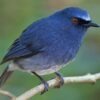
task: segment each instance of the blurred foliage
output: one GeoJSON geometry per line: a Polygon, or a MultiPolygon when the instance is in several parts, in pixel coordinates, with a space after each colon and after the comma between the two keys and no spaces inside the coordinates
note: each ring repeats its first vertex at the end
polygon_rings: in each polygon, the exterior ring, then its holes
{"type": "MultiPolygon", "coordinates": [[[[100,12],[99,14],[100,6],[100,1],[98,0],[0,0],[0,61],[4,55],[7,51],[7,49],[11,44],[20,34],[22,30],[34,21],[40,18],[48,15],[59,9],[61,9],[70,6],[78,6],[87,9],[90,13],[93,19],[96,22],[100,23],[100,12]]],[[[64,76],[79,75],[83,75],[83,74],[100,72],[100,29],[91,28],[88,32],[88,33],[82,46],[74,62],[68,65],[63,69],[60,71],[62,72],[64,76]]],[[[56,100],[100,100],[100,82],[98,81],[95,85],[87,84],[76,84],[63,86],[61,89],[57,90],[58,89],[53,89],[43,95],[38,95],[34,97],[30,100],[56,100]]],[[[8,90],[17,95],[18,95],[31,88],[39,84],[40,83],[38,79],[26,73],[21,73],[23,72],[16,71],[3,87],[3,89],[4,89],[8,90]]],[[[47,75],[49,76],[44,76],[46,80],[48,80],[54,77],[54,75],[47,75]]],[[[0,100],[7,100],[9,99],[0,95],[0,100]]],[[[6,65],[5,63],[4,65],[0,66],[1,68],[0,73],[2,72],[6,65]]]]}

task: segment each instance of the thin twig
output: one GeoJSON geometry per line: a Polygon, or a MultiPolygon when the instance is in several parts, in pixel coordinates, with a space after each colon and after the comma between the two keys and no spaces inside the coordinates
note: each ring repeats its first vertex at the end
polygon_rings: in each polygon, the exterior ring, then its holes
{"type": "Polygon", "coordinates": [[[3,96],[7,96],[11,99],[9,100],[16,100],[16,97],[11,93],[7,91],[1,90],[0,88],[0,94],[5,95],[3,96]]]}
{"type": "MultiPolygon", "coordinates": [[[[93,74],[88,74],[83,76],[79,76],[69,77],[64,77],[64,84],[75,83],[94,83],[97,81],[95,80],[100,80],[100,73],[96,73],[98,74],[95,74],[91,75],[93,74]]],[[[42,84],[38,86],[36,86],[36,87],[29,90],[17,97],[16,100],[27,100],[31,98],[33,96],[34,96],[39,93],[43,91],[44,87],[44,85],[42,84]]],[[[53,79],[49,81],[48,80],[49,87],[54,88],[52,87],[56,86],[57,82],[57,79],[53,79]]]]}

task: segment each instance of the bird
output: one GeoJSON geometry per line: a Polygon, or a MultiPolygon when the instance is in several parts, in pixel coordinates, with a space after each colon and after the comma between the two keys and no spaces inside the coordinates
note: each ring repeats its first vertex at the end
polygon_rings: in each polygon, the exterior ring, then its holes
{"type": "Polygon", "coordinates": [[[7,53],[4,57],[0,64],[4,64],[4,63],[8,62],[8,64],[3,73],[1,74],[0,79],[0,87],[2,87],[2,86],[15,70],[19,70],[23,71],[36,75],[41,81],[44,85],[44,89],[41,93],[48,91],[48,83],[44,80],[42,76],[54,73],[59,80],[59,83],[54,87],[59,87],[63,85],[64,83],[63,77],[60,73],[59,70],[64,67],[64,65],[68,63],[74,59],[75,58],[84,39],[84,37],[89,27],[100,27],[100,25],[92,22],[92,20],[87,10],[77,7],[66,7],[61,10],[57,11],[50,15],[43,18],[39,19],[31,24],[26,29],[22,31],[21,35],[13,42],[9,49],[7,53]]]}

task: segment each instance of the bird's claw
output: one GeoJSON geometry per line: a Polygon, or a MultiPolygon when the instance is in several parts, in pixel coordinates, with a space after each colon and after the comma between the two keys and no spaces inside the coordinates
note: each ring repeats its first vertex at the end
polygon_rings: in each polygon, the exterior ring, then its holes
{"type": "Polygon", "coordinates": [[[63,86],[64,82],[64,80],[61,74],[56,72],[57,78],[56,77],[57,81],[57,85],[56,83],[55,88],[61,88],[59,87],[63,86]]]}

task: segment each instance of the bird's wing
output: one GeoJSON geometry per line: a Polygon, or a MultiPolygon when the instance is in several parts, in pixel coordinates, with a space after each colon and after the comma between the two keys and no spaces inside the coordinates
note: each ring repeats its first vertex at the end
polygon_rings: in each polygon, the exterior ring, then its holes
{"type": "MultiPolygon", "coordinates": [[[[34,48],[32,48],[30,43],[28,44],[23,44],[23,43],[20,39],[16,39],[12,45],[11,46],[8,52],[5,56],[0,64],[2,64],[8,61],[17,59],[22,58],[28,57],[33,55],[37,55],[35,54],[40,53],[40,49],[39,48],[41,47],[35,47],[34,45],[34,48]]],[[[27,41],[27,40],[26,39],[26,41],[27,41]]]]}
{"type": "Polygon", "coordinates": [[[30,45],[25,45],[21,43],[19,39],[15,40],[15,41],[12,45],[8,52],[3,59],[1,63],[2,64],[10,60],[14,60],[15,59],[28,57],[33,55],[37,55],[35,54],[39,53],[39,47],[38,49],[34,48],[33,50],[33,48],[31,49],[30,45]]]}
{"type": "MultiPolygon", "coordinates": [[[[27,57],[35,55],[44,51],[45,51],[50,44],[51,41],[55,39],[55,34],[53,34],[57,31],[56,30],[60,29],[57,27],[55,27],[55,25],[58,26],[56,25],[60,26],[57,24],[53,21],[52,20],[53,25],[52,23],[51,25],[51,19],[45,18],[41,20],[39,20],[33,23],[23,31],[21,36],[17,39],[15,41],[10,48],[8,52],[3,59],[1,63],[1,64],[11,60],[14,60],[27,57]],[[51,37],[54,39],[49,38],[51,37]]],[[[56,35],[57,37],[57,34],[56,35]]]]}
{"type": "Polygon", "coordinates": [[[35,55],[42,52],[43,48],[42,42],[38,41],[41,40],[38,38],[42,37],[38,34],[42,34],[44,31],[44,30],[40,28],[44,26],[45,29],[44,22],[43,20],[39,20],[35,22],[34,22],[30,25],[23,31],[21,36],[17,39],[16,39],[12,45],[11,46],[8,52],[4,57],[0,64],[2,64],[8,61],[12,60],[21,59],[19,58],[24,58],[35,55]]]}
{"type": "Polygon", "coordinates": [[[40,29],[42,28],[40,27],[44,25],[39,25],[42,23],[39,21],[37,21],[28,26],[22,33],[22,34],[19,38],[15,40],[13,44],[11,46],[8,52],[4,57],[1,63],[0,64],[2,64],[8,61],[17,59],[22,58],[23,58],[35,55],[43,51],[41,49],[43,48],[42,43],[39,42],[39,39],[36,38],[39,38],[39,34],[42,33],[40,32],[44,30],[40,29]]]}

